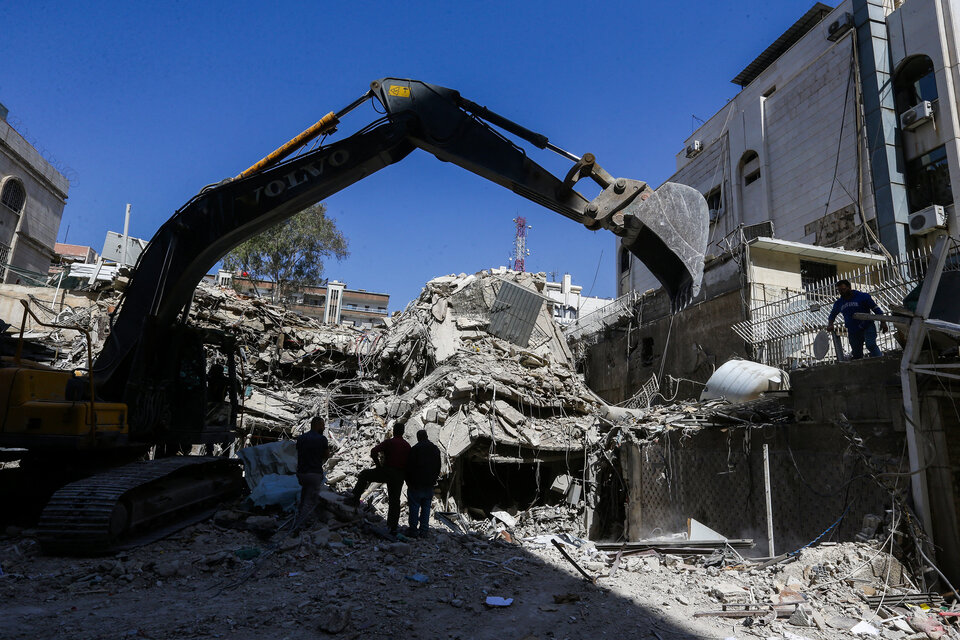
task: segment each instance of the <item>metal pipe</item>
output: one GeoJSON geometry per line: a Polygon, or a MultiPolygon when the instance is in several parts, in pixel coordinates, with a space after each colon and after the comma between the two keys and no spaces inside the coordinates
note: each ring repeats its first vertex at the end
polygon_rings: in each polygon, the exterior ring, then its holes
{"type": "Polygon", "coordinates": [[[121,255],[121,263],[123,266],[127,266],[128,238],[129,223],[130,219],[131,204],[127,203],[126,205],[124,227],[123,234],[123,243],[121,255]]]}
{"type": "Polygon", "coordinates": [[[23,335],[27,314],[29,314],[38,325],[47,327],[60,328],[67,328],[79,331],[83,334],[86,340],[88,357],[87,366],[90,389],[90,414],[91,436],[95,432],[96,426],[95,397],[95,386],[92,368],[93,364],[92,349],[92,339],[90,334],[90,330],[75,324],[71,326],[43,322],[30,310],[28,301],[20,299],[20,302],[24,309],[23,323],[21,329],[21,334],[16,357],[16,362],[19,364],[23,340],[23,335]]]}
{"type": "MultiPolygon", "coordinates": [[[[948,251],[946,234],[938,237],[928,263],[915,313],[911,320],[909,330],[900,365],[900,371],[904,413],[910,469],[911,473],[927,467],[927,444],[918,433],[919,402],[916,377],[913,367],[916,363],[922,348],[925,336],[925,321],[928,317],[937,291],[948,251]]],[[[935,544],[929,498],[927,478],[925,473],[918,473],[911,476],[911,487],[913,500],[924,530],[931,540],[931,544],[935,544]]]]}
{"type": "Polygon", "coordinates": [[[14,362],[16,365],[20,365],[21,361],[23,343],[28,310],[27,309],[27,303],[21,299],[21,302],[25,308],[22,320],[19,338],[16,352],[14,362]]]}
{"type": "Polygon", "coordinates": [[[334,131],[339,123],[340,119],[372,96],[372,92],[368,91],[362,96],[337,112],[330,112],[310,127],[238,175],[235,179],[245,178],[278,163],[299,148],[320,135],[334,131]]]}
{"type": "Polygon", "coordinates": [[[776,555],[774,548],[774,535],[772,511],[772,503],[769,458],[769,445],[764,443],[763,448],[764,482],[765,492],[766,517],[767,523],[768,555],[772,557],[776,555]]]}
{"type": "Polygon", "coordinates": [[[581,158],[549,142],[548,138],[542,134],[534,132],[476,103],[461,97],[461,107],[475,116],[499,127],[529,142],[538,148],[551,150],[568,159],[578,163],[581,158]]]}
{"type": "Polygon", "coordinates": [[[547,149],[551,150],[568,159],[574,162],[578,162],[581,158],[549,142],[545,145],[547,149]]]}
{"type": "Polygon", "coordinates": [[[235,179],[241,179],[259,172],[272,165],[276,164],[289,155],[296,149],[324,133],[334,129],[339,122],[334,112],[330,112],[310,127],[238,175],[235,179]]]}

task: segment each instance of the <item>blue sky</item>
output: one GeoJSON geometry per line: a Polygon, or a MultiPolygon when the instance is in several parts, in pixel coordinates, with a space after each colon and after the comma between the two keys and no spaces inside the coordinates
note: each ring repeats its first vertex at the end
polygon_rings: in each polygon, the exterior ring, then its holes
{"type": "MultiPolygon", "coordinates": [[[[813,5],[812,0],[713,2],[417,2],[394,3],[244,2],[74,3],[35,1],[5,5],[1,49],[0,100],[10,111],[8,120],[72,180],[58,240],[89,245],[100,251],[107,229],[122,230],[125,203],[132,203],[131,234],[145,238],[204,185],[236,174],[329,112],[345,106],[365,91],[370,81],[386,76],[409,77],[457,89],[466,97],[550,138],[552,142],[578,155],[591,151],[611,174],[658,184],[674,173],[674,156],[699,119],[710,117],[739,89],[728,81],[813,5]]],[[[419,152],[329,198],[325,204],[350,241],[350,258],[327,264],[326,275],[357,287],[391,294],[390,310],[402,309],[431,277],[508,264],[517,214],[529,220],[527,271],[567,272],[592,295],[615,296],[614,238],[608,231],[593,232],[461,169],[419,152]]],[[[366,105],[345,119],[337,138],[371,122],[378,116],[366,105]]],[[[570,165],[561,157],[533,149],[530,156],[562,177],[570,165]]],[[[582,184],[584,196],[593,197],[596,191],[582,184]]]]}

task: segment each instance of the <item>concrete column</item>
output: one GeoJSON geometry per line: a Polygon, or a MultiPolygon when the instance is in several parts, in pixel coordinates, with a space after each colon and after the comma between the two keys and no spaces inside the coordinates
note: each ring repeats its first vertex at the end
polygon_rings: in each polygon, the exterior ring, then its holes
{"type": "Polygon", "coordinates": [[[908,248],[907,209],[905,182],[896,142],[898,124],[894,105],[884,0],[852,0],[853,7],[867,143],[876,205],[876,216],[880,240],[891,254],[905,256],[908,248]]]}

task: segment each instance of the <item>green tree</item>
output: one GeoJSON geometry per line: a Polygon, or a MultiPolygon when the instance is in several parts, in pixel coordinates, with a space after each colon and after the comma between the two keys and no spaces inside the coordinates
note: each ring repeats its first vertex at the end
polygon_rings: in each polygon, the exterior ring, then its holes
{"type": "Polygon", "coordinates": [[[237,246],[223,258],[224,269],[235,271],[246,271],[251,279],[271,281],[275,284],[273,291],[273,301],[280,300],[305,286],[320,284],[324,271],[324,260],[331,257],[341,260],[348,256],[347,241],[332,218],[328,217],[324,203],[317,203],[237,246]]]}

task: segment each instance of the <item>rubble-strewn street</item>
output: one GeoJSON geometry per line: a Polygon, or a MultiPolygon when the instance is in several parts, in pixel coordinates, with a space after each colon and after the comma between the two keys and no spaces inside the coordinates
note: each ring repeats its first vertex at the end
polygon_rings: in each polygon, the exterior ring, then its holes
{"type": "Polygon", "coordinates": [[[283,520],[227,508],[209,522],[193,526],[165,540],[106,558],[75,560],[37,556],[27,537],[6,541],[0,612],[6,622],[3,637],[144,638],[268,637],[285,638],[339,637],[348,638],[584,638],[628,636],[642,638],[832,638],[853,637],[855,625],[886,638],[937,638],[940,619],[904,605],[899,594],[915,593],[898,563],[872,545],[847,543],[802,550],[792,562],[770,565],[728,558],[649,552],[631,555],[597,551],[594,545],[573,539],[563,547],[596,582],[591,585],[553,546],[542,541],[507,542],[485,536],[457,534],[434,520],[430,539],[390,542],[355,524],[331,518],[297,537],[274,531],[283,520]],[[697,614],[725,610],[738,613],[733,618],[697,614]],[[506,598],[507,606],[488,606],[488,598],[506,598]],[[26,557],[15,557],[13,542],[26,557]],[[873,604],[879,595],[887,604],[873,604]]]}
{"type": "Polygon", "coordinates": [[[134,3],[99,11],[80,3],[5,5],[0,122],[0,639],[265,638],[573,640],[960,640],[960,0],[665,3],[516,3],[485,12],[465,3],[396,3],[357,10],[357,3],[254,3],[227,12],[213,3],[134,3]],[[301,60],[332,58],[350,62],[306,74],[301,60]]]}
{"type": "MultiPolygon", "coordinates": [[[[437,277],[387,328],[371,330],[329,326],[231,291],[202,284],[195,297],[190,318],[202,327],[235,332],[244,351],[244,407],[239,441],[252,495],[221,506],[213,516],[159,541],[98,558],[75,559],[44,556],[30,529],[10,528],[0,548],[5,637],[146,638],[238,637],[453,638],[572,638],[626,635],[663,640],[686,637],[833,638],[880,634],[889,639],[949,636],[953,617],[933,615],[944,600],[925,594],[906,568],[888,555],[894,527],[878,518],[869,542],[836,544],[828,534],[804,549],[760,560],[753,540],[728,540],[696,523],[685,533],[663,532],[642,542],[621,543],[624,514],[608,504],[624,495],[614,489],[624,447],[668,445],[670,433],[694,434],[708,425],[775,425],[793,418],[774,398],[735,406],[719,399],[627,409],[608,406],[585,386],[547,304],[535,304],[536,313],[502,322],[502,294],[513,286],[535,297],[543,277],[513,272],[437,277]],[[368,453],[398,421],[405,423],[407,440],[423,428],[442,450],[442,473],[428,539],[392,539],[385,530],[386,488],[375,484],[357,511],[342,500],[371,461],[368,453]],[[324,507],[301,533],[291,533],[297,489],[293,440],[313,414],[327,417],[333,453],[326,466],[329,490],[322,494],[324,507]],[[590,530],[603,532],[604,543],[588,541],[590,530]]],[[[81,336],[60,330],[33,335],[35,345],[48,347],[53,366],[76,367],[84,352],[81,336]]],[[[106,311],[116,300],[108,295],[90,308],[64,315],[93,331],[95,345],[102,344],[106,311]]]]}

